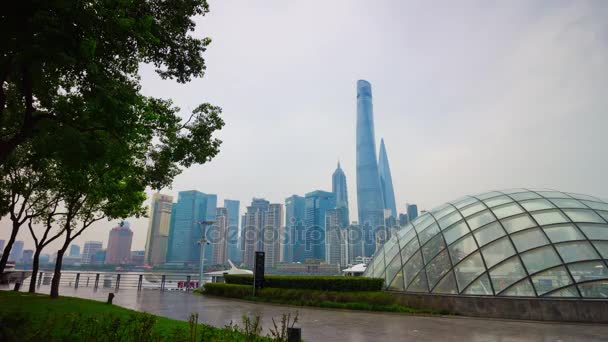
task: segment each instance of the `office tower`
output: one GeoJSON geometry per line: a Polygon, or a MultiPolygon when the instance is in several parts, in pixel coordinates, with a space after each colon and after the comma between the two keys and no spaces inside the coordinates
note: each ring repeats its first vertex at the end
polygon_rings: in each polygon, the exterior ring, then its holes
{"type": "Polygon", "coordinates": [[[383,225],[383,215],[384,204],[380,182],[376,153],[373,114],[371,84],[364,80],[359,80],[357,84],[357,130],[356,134],[357,174],[357,196],[359,224],[362,228],[364,235],[366,256],[370,256],[373,254],[375,247],[373,239],[373,233],[376,228],[383,225]]]}
{"type": "Polygon", "coordinates": [[[98,249],[100,250],[96,250],[94,254],[91,256],[91,260],[90,263],[93,264],[104,264],[104,262],[106,258],[106,250],[102,249],[98,249]]]}
{"type": "Polygon", "coordinates": [[[212,227],[212,230],[209,235],[212,248],[212,255],[211,264],[216,265],[220,265],[227,264],[227,248],[229,224],[229,214],[227,208],[216,208],[216,216],[214,220],[215,222],[212,227]]]}
{"type": "Polygon", "coordinates": [[[28,265],[32,264],[33,255],[34,251],[30,249],[25,249],[27,250],[23,250],[21,261],[22,264],[28,265]]]}
{"type": "Polygon", "coordinates": [[[145,248],[144,263],[153,266],[166,263],[170,227],[171,223],[171,217],[173,202],[173,197],[168,195],[158,193],[154,193],[152,197],[152,201],[150,209],[149,224],[147,235],[145,248]]]}
{"type": "Polygon", "coordinates": [[[393,218],[397,218],[397,212],[394,192],[391,173],[384,141],[385,140],[381,139],[378,164],[378,169],[384,204],[384,208],[390,210],[390,214],[393,218]]]}
{"type": "Polygon", "coordinates": [[[418,209],[416,204],[406,204],[407,212],[408,222],[411,222],[415,220],[418,216],[418,209]]]}
{"type": "Polygon", "coordinates": [[[241,262],[241,255],[239,245],[239,213],[240,203],[238,200],[234,200],[224,199],[224,206],[228,212],[228,223],[227,258],[231,260],[233,263],[238,264],[241,262]]]}
{"type": "Polygon", "coordinates": [[[329,264],[341,264],[342,253],[341,252],[341,246],[342,232],[339,216],[339,208],[334,209],[330,209],[326,211],[325,222],[326,231],[325,234],[325,262],[329,264]]]}
{"type": "Polygon", "coordinates": [[[24,245],[24,241],[18,240],[14,242],[9,255],[9,260],[15,261],[16,262],[20,262],[22,257],[24,245]]]}
{"type": "MultiPolygon", "coordinates": [[[[216,195],[208,195],[198,191],[191,190],[179,192],[177,202],[173,204],[172,209],[168,248],[167,259],[167,263],[197,265],[200,263],[200,247],[197,242],[202,238],[203,230],[205,231],[205,236],[209,238],[208,233],[212,225],[203,223],[215,220],[215,216],[210,218],[207,212],[211,208],[215,211],[214,205],[209,207],[207,200],[210,198],[212,203],[216,195]]],[[[212,248],[210,247],[205,249],[205,259],[209,262],[212,254],[212,248]]]]}
{"type": "Polygon", "coordinates": [[[243,235],[243,242],[244,246],[243,251],[243,263],[249,267],[254,267],[255,255],[255,251],[263,251],[263,246],[262,241],[264,225],[265,214],[269,206],[269,202],[261,198],[253,198],[251,206],[247,207],[247,211],[245,215],[245,227],[243,235]]]}
{"type": "Polygon", "coordinates": [[[408,217],[407,214],[401,213],[399,215],[399,226],[403,227],[403,226],[407,225],[408,221],[408,217]]]}
{"type": "Polygon", "coordinates": [[[263,250],[265,253],[265,267],[275,267],[282,259],[281,255],[283,248],[282,240],[284,233],[283,208],[283,204],[270,204],[265,214],[264,224],[263,241],[263,250]]]}
{"type": "Polygon", "coordinates": [[[246,215],[244,213],[242,216],[241,214],[240,225],[239,239],[238,243],[239,247],[240,260],[239,264],[241,264],[245,261],[243,259],[244,251],[244,246],[245,237],[244,239],[245,233],[245,219],[246,215]]]}
{"type": "Polygon", "coordinates": [[[326,255],[325,244],[326,220],[325,218],[327,210],[336,208],[336,201],[333,193],[319,190],[305,194],[305,224],[306,228],[305,235],[305,259],[311,259],[326,260],[326,255]]]}
{"type": "MultiPolygon", "coordinates": [[[[206,194],[207,201],[206,216],[207,221],[211,222],[215,220],[217,204],[217,196],[214,194],[206,194]]],[[[205,249],[205,260],[210,261],[212,260],[213,251],[212,244],[211,247],[205,249]]],[[[208,225],[205,227],[205,231],[211,231],[211,227],[212,226],[208,225]]],[[[210,240],[210,237],[206,234],[207,239],[210,240]]]]}
{"type": "Polygon", "coordinates": [[[332,176],[332,191],[336,199],[336,208],[346,208],[346,211],[341,211],[340,220],[340,227],[346,227],[350,221],[349,217],[348,204],[348,198],[346,177],[343,171],[340,166],[340,163],[338,163],[337,168],[332,176]]]}
{"type": "Polygon", "coordinates": [[[348,263],[353,263],[356,258],[364,256],[364,248],[365,242],[363,238],[363,232],[361,228],[357,222],[353,222],[347,229],[348,241],[348,255],[349,259],[348,263]]]}
{"type": "Polygon", "coordinates": [[[145,251],[141,250],[139,251],[132,251],[131,253],[130,260],[130,264],[132,265],[139,266],[143,266],[145,263],[145,251]]]}
{"type": "Polygon", "coordinates": [[[129,227],[129,223],[123,220],[118,226],[111,229],[109,234],[108,245],[107,244],[105,263],[108,264],[130,264],[130,259],[133,233],[129,227]]]}
{"type": "Polygon", "coordinates": [[[304,262],[304,251],[305,229],[304,221],[305,217],[305,198],[297,195],[293,195],[285,199],[285,225],[284,250],[283,262],[304,262]]]}
{"type": "Polygon", "coordinates": [[[348,237],[349,230],[348,227],[345,227],[340,229],[340,263],[341,267],[346,267],[349,263],[350,265],[350,257],[349,253],[350,249],[348,237]]]}
{"type": "Polygon", "coordinates": [[[69,256],[72,257],[79,257],[80,255],[80,246],[73,244],[70,247],[69,256]]]}
{"type": "MultiPolygon", "coordinates": [[[[93,262],[93,257],[95,256],[96,252],[101,250],[102,248],[102,242],[98,241],[86,241],[84,245],[82,254],[81,259],[81,263],[84,264],[89,264],[93,262]]],[[[105,259],[105,254],[104,257],[105,259]]]]}

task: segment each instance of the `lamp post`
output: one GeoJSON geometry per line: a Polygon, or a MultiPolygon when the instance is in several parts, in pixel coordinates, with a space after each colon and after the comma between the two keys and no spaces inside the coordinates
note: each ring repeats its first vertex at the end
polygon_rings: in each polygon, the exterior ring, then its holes
{"type": "Polygon", "coordinates": [[[205,227],[208,225],[214,224],[216,222],[214,221],[199,221],[198,224],[203,226],[202,227],[202,235],[201,239],[197,241],[200,246],[200,250],[199,279],[199,288],[203,287],[204,260],[204,257],[205,245],[207,245],[211,243],[206,239],[206,234],[205,227]]]}

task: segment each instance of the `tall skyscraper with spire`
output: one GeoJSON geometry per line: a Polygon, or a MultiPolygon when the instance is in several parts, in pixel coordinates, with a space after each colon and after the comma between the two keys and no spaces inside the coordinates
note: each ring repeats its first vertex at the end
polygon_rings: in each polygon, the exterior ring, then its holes
{"type": "Polygon", "coordinates": [[[378,168],[384,204],[384,208],[390,210],[392,217],[396,219],[398,214],[397,213],[394,191],[392,181],[391,173],[384,141],[385,140],[381,139],[378,164],[378,168]]]}
{"type": "Polygon", "coordinates": [[[362,80],[357,81],[357,133],[356,131],[357,196],[359,225],[362,227],[365,241],[365,253],[367,257],[373,254],[375,247],[373,233],[376,228],[384,225],[384,204],[381,187],[376,154],[373,113],[371,85],[368,81],[362,80]]]}
{"type": "Polygon", "coordinates": [[[338,162],[337,168],[332,176],[332,191],[335,197],[336,201],[336,208],[345,208],[340,212],[342,212],[342,216],[339,223],[341,227],[346,227],[349,223],[348,200],[347,185],[345,173],[343,171],[340,166],[340,163],[338,162]]]}

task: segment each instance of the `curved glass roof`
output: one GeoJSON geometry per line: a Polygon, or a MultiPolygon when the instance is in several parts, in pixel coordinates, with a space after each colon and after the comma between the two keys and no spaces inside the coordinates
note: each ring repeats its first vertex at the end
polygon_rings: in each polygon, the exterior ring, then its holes
{"type": "Polygon", "coordinates": [[[608,202],[592,196],[548,190],[513,189],[488,192],[450,202],[425,213],[406,226],[399,228],[374,256],[363,276],[384,278],[387,289],[397,291],[490,296],[608,298],[608,202]]]}

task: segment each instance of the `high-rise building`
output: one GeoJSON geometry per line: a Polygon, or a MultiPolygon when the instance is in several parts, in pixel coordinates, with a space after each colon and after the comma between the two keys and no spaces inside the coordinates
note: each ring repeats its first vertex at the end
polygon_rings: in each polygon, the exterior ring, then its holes
{"type": "Polygon", "coordinates": [[[410,222],[414,220],[418,217],[418,209],[416,204],[406,204],[408,221],[410,222]]]}
{"type": "Polygon", "coordinates": [[[361,228],[357,222],[353,222],[347,229],[348,241],[348,263],[353,263],[358,258],[364,257],[364,250],[365,242],[363,238],[363,232],[361,228]]]}
{"type": "Polygon", "coordinates": [[[338,163],[337,168],[334,172],[332,176],[332,191],[336,199],[336,208],[345,208],[346,210],[341,211],[339,219],[341,227],[346,227],[350,221],[348,207],[348,197],[346,177],[343,171],[340,166],[340,163],[338,163]]]}
{"type": "Polygon", "coordinates": [[[407,214],[403,213],[400,213],[398,223],[399,221],[399,226],[403,227],[403,226],[407,225],[408,221],[408,217],[407,214]]]}
{"type": "Polygon", "coordinates": [[[370,256],[374,253],[375,246],[373,238],[373,233],[377,227],[383,226],[384,222],[384,204],[378,168],[378,161],[376,155],[371,84],[364,80],[357,81],[357,130],[356,135],[357,175],[357,196],[359,224],[362,228],[364,234],[365,244],[365,252],[366,256],[370,256]]]}
{"type": "Polygon", "coordinates": [[[109,234],[108,245],[107,244],[105,263],[108,264],[129,264],[130,261],[133,233],[129,226],[129,222],[122,221],[118,226],[111,229],[109,234]]]}
{"type": "Polygon", "coordinates": [[[265,253],[265,263],[266,267],[275,267],[278,263],[282,261],[283,244],[281,243],[284,235],[284,223],[283,204],[270,204],[266,212],[264,222],[264,232],[262,237],[263,241],[263,250],[265,253]]]}
{"type": "Polygon", "coordinates": [[[228,235],[227,246],[228,254],[227,258],[236,264],[239,264],[241,261],[241,252],[239,246],[239,215],[240,203],[238,200],[234,200],[224,199],[224,206],[228,212],[228,235]]]}
{"type": "Polygon", "coordinates": [[[171,215],[173,203],[173,197],[168,195],[158,193],[154,193],[152,199],[150,210],[149,224],[145,248],[144,263],[150,265],[158,265],[166,263],[170,225],[171,223],[171,215]]]}
{"type": "MultiPolygon", "coordinates": [[[[89,264],[93,262],[93,257],[95,256],[96,252],[100,251],[102,248],[102,242],[98,241],[86,241],[84,245],[82,254],[81,259],[81,263],[84,264],[89,264]]],[[[105,258],[105,253],[104,255],[104,260],[105,258]]]]}
{"type": "Polygon", "coordinates": [[[145,261],[145,251],[141,250],[139,251],[131,251],[130,262],[130,264],[137,266],[141,266],[144,265],[145,261]]]}
{"type": "Polygon", "coordinates": [[[106,250],[104,249],[98,249],[100,250],[96,250],[94,254],[91,256],[90,263],[93,264],[104,264],[105,258],[106,260],[106,250]]]}
{"type": "Polygon", "coordinates": [[[14,242],[9,255],[9,260],[12,260],[16,262],[20,262],[22,257],[24,245],[24,241],[18,240],[14,242]]]}
{"type": "Polygon", "coordinates": [[[80,255],[80,246],[73,244],[70,246],[69,257],[79,257],[80,255]]]}
{"type": "Polygon", "coordinates": [[[325,240],[326,226],[326,214],[327,210],[336,208],[335,197],[333,193],[319,190],[305,194],[305,224],[306,228],[305,237],[305,259],[313,259],[326,260],[325,240]]]}
{"type": "Polygon", "coordinates": [[[243,263],[249,267],[254,267],[255,255],[255,251],[263,251],[263,237],[265,214],[268,209],[270,204],[267,200],[260,198],[253,198],[251,206],[247,207],[247,211],[245,215],[245,226],[242,235],[244,247],[243,248],[243,263]]]}
{"type": "Polygon", "coordinates": [[[212,234],[210,234],[210,238],[212,249],[212,255],[211,264],[216,265],[220,265],[227,264],[227,248],[229,224],[229,214],[227,208],[217,208],[216,213],[215,222],[212,228],[212,234]]]}
{"type": "Polygon", "coordinates": [[[341,264],[342,252],[341,254],[342,242],[342,230],[338,212],[344,208],[337,208],[335,209],[327,209],[325,217],[325,225],[326,229],[325,236],[325,262],[329,264],[341,264]]]}
{"type": "Polygon", "coordinates": [[[305,198],[297,195],[293,195],[285,199],[285,226],[286,226],[284,239],[283,240],[284,246],[283,262],[304,262],[305,257],[304,253],[305,229],[304,218],[305,220],[305,198]]]}
{"type": "Polygon", "coordinates": [[[238,244],[239,248],[240,260],[239,264],[241,264],[244,262],[243,258],[245,247],[245,243],[244,245],[245,240],[244,235],[245,237],[245,220],[246,214],[242,214],[244,215],[241,215],[240,224],[240,228],[238,244]]]}
{"type": "MultiPolygon", "coordinates": [[[[211,227],[203,222],[215,221],[215,215],[211,218],[207,211],[213,209],[214,215],[216,211],[214,205],[209,206],[207,201],[209,197],[213,203],[216,195],[208,195],[198,191],[191,190],[179,192],[177,203],[173,204],[172,209],[167,258],[167,263],[198,265],[200,261],[200,249],[198,242],[202,237],[204,228],[207,239],[211,227]]],[[[209,262],[212,254],[212,247],[205,249],[205,259],[209,262]]]]}
{"type": "Polygon", "coordinates": [[[22,264],[28,265],[32,264],[33,255],[34,251],[30,249],[25,249],[27,250],[23,250],[21,261],[22,264]]]}
{"type": "Polygon", "coordinates": [[[381,139],[378,164],[378,169],[384,204],[384,208],[390,210],[390,214],[393,218],[397,219],[397,212],[394,192],[391,173],[386,150],[384,142],[384,139],[381,139]]]}
{"type": "MultiPolygon", "coordinates": [[[[206,220],[210,222],[215,220],[217,204],[217,196],[214,194],[206,194],[207,201],[206,214],[206,220]]],[[[210,261],[212,260],[213,250],[212,244],[211,247],[205,249],[205,260],[210,261]]],[[[209,240],[211,238],[207,234],[211,232],[211,226],[208,225],[204,227],[205,229],[207,239],[209,240]]]]}

